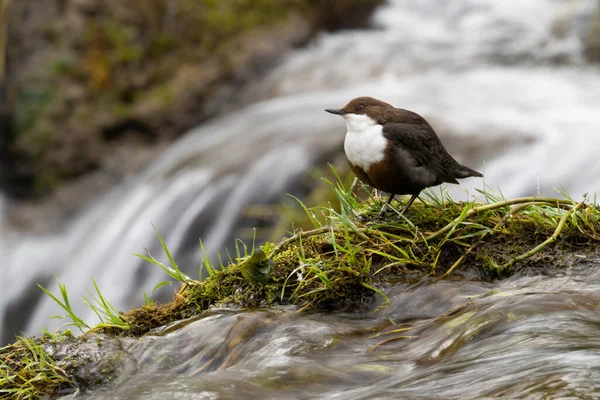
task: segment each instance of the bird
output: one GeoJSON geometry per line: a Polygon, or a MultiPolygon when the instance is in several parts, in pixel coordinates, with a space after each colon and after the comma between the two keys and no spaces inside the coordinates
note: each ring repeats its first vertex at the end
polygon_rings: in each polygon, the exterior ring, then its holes
{"type": "Polygon", "coordinates": [[[344,142],[344,151],[351,170],[364,183],[389,194],[388,200],[382,207],[377,217],[380,220],[396,195],[412,195],[400,214],[405,213],[417,198],[422,190],[445,183],[460,184],[457,180],[469,177],[482,177],[482,174],[457,162],[446,150],[434,130],[426,120],[415,112],[395,107],[389,103],[367,96],[354,98],[341,109],[325,109],[329,113],[344,117],[347,130],[344,142]]]}

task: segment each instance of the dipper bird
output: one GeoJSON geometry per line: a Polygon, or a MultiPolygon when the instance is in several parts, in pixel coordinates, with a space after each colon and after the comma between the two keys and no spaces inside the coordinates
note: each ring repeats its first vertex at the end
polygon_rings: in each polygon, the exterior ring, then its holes
{"type": "Polygon", "coordinates": [[[390,194],[377,217],[380,218],[396,195],[413,195],[401,213],[405,213],[423,189],[441,184],[445,182],[459,184],[457,180],[473,176],[482,177],[481,173],[460,164],[447,152],[433,129],[424,118],[414,112],[394,107],[388,103],[369,97],[359,97],[352,100],[341,109],[328,109],[324,111],[344,117],[347,129],[344,144],[345,155],[353,172],[364,183],[390,194]]]}

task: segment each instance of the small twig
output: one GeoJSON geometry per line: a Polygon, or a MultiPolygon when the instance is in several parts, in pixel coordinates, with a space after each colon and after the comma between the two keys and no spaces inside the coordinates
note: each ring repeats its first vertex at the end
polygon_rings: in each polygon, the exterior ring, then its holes
{"type": "Polygon", "coordinates": [[[516,198],[509,200],[504,200],[499,202],[477,207],[471,210],[469,215],[479,212],[483,211],[487,211],[507,206],[512,205],[527,203],[547,204],[554,205],[564,204],[568,205],[572,205],[573,203],[571,200],[565,199],[550,198],[546,197],[540,197],[533,196],[529,197],[516,198]]]}
{"type": "MultiPolygon", "coordinates": [[[[446,277],[451,273],[455,270],[454,269],[458,267],[471,252],[476,246],[476,244],[479,242],[475,243],[467,249],[467,251],[461,255],[461,257],[441,276],[439,277],[442,278],[442,279],[446,277]]],[[[482,236],[482,238],[480,240],[484,238],[482,236]]]]}
{"type": "MultiPolygon", "coordinates": [[[[355,231],[350,228],[343,228],[327,226],[322,227],[308,231],[302,231],[282,241],[272,252],[269,257],[271,257],[282,250],[289,245],[301,239],[326,233],[331,232],[345,232],[346,230],[355,231]]],[[[376,229],[364,228],[357,228],[359,233],[363,234],[362,238],[366,240],[368,239],[364,234],[376,231],[381,234],[387,236],[392,239],[400,241],[405,238],[400,237],[400,236],[385,232],[376,229]]]]}
{"type": "Polygon", "coordinates": [[[282,241],[273,251],[270,256],[271,257],[277,253],[290,244],[301,239],[308,237],[314,236],[332,231],[334,232],[339,231],[343,231],[343,228],[338,228],[327,226],[308,231],[302,231],[282,241]]]}
{"type": "Polygon", "coordinates": [[[444,234],[454,227],[461,219],[465,219],[470,216],[484,211],[488,211],[512,205],[526,203],[530,203],[538,205],[540,204],[559,205],[572,205],[572,201],[551,198],[539,197],[524,197],[510,200],[506,200],[495,203],[473,208],[467,212],[465,216],[460,216],[436,232],[426,237],[425,240],[428,241],[435,239],[444,234]]]}
{"type": "Polygon", "coordinates": [[[312,307],[312,303],[310,302],[304,306],[299,310],[298,309],[297,313],[301,313],[308,309],[308,308],[312,307]]]}
{"type": "Polygon", "coordinates": [[[540,244],[534,248],[519,256],[505,264],[502,268],[509,268],[517,262],[525,259],[537,253],[550,244],[556,241],[559,235],[563,229],[569,216],[586,204],[584,202],[580,202],[574,207],[567,211],[562,217],[554,232],[550,237],[540,244]]]}
{"type": "Polygon", "coordinates": [[[373,276],[377,275],[380,272],[385,269],[400,265],[405,265],[408,263],[405,261],[396,261],[391,263],[390,263],[380,268],[375,272],[374,271],[373,276]]]}

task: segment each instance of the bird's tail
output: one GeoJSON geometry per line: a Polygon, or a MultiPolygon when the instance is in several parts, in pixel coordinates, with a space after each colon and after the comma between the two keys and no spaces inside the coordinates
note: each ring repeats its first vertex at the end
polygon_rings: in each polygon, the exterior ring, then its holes
{"type": "Polygon", "coordinates": [[[457,178],[462,179],[460,178],[475,177],[482,177],[484,176],[480,173],[470,168],[460,164],[460,168],[457,172],[457,178]]]}

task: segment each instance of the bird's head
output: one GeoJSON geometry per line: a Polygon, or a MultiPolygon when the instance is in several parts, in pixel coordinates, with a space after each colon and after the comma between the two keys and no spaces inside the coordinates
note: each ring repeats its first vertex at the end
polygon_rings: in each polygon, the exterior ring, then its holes
{"type": "Polygon", "coordinates": [[[394,108],[389,104],[371,97],[360,97],[354,98],[341,109],[327,109],[324,111],[334,114],[342,116],[345,120],[348,128],[350,129],[355,126],[367,124],[368,125],[372,125],[377,124],[387,109],[394,108]]]}

